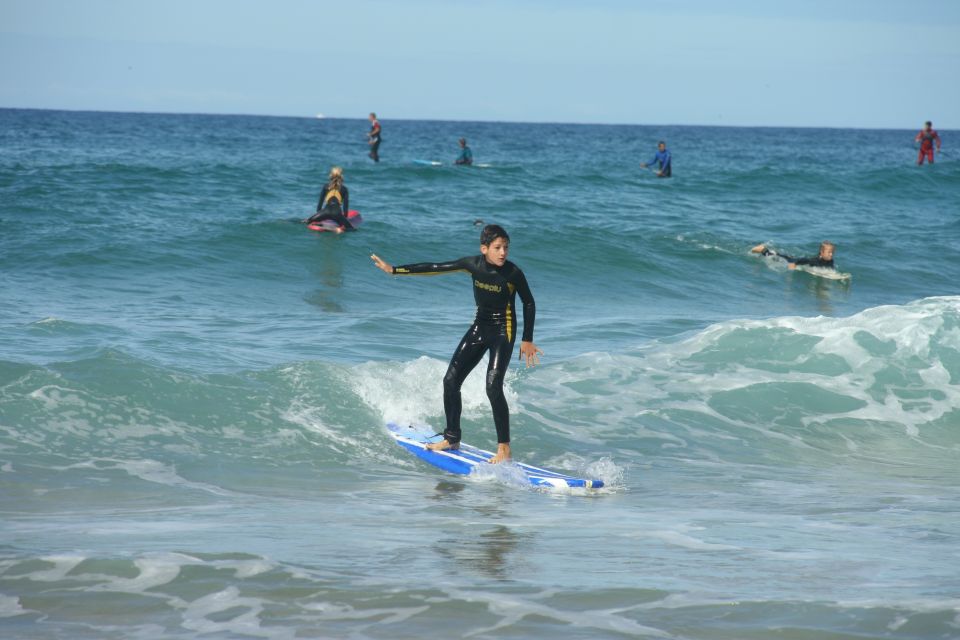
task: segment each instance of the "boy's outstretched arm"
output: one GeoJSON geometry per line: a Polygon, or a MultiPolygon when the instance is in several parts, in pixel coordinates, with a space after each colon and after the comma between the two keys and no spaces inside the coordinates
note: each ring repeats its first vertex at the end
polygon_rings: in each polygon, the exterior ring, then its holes
{"type": "Polygon", "coordinates": [[[373,254],[370,256],[376,266],[385,272],[392,275],[394,272],[393,266],[387,263],[375,254],[373,254]]]}

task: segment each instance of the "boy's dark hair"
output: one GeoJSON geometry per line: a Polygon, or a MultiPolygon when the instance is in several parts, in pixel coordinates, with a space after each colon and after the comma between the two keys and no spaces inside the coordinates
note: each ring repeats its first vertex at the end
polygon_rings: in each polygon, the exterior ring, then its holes
{"type": "Polygon", "coordinates": [[[484,227],[481,233],[480,241],[482,245],[488,246],[495,240],[498,238],[502,238],[509,243],[510,238],[506,231],[501,226],[493,224],[491,224],[484,227]]]}

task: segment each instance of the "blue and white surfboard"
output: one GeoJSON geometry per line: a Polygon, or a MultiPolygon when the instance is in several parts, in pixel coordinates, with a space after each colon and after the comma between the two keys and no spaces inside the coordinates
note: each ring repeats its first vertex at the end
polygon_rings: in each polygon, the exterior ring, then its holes
{"type": "MultiPolygon", "coordinates": [[[[441,469],[455,474],[468,475],[480,465],[485,465],[495,455],[491,452],[461,443],[458,450],[432,451],[425,448],[427,444],[439,441],[443,436],[425,432],[423,427],[407,426],[389,422],[386,427],[398,444],[420,458],[441,469]]],[[[521,470],[531,485],[539,487],[578,488],[598,489],[604,486],[603,481],[598,479],[582,479],[522,463],[510,462],[521,470]]]]}

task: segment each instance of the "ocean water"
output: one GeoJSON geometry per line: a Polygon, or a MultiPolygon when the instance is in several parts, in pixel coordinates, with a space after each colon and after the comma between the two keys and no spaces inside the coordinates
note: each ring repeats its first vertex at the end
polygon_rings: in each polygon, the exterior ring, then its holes
{"type": "MultiPolygon", "coordinates": [[[[363,120],[0,110],[0,636],[7,638],[647,638],[738,639],[959,638],[960,630],[960,156],[948,131],[937,165],[917,168],[911,131],[557,125],[385,120],[380,164],[367,159],[363,120]],[[449,355],[473,316],[472,292],[467,277],[391,278],[371,266],[371,252],[395,263],[449,259],[478,252],[479,220],[503,224],[511,234],[511,258],[525,270],[538,306],[535,341],[545,352],[541,366],[528,370],[515,363],[507,378],[515,456],[525,461],[607,481],[600,492],[542,492],[517,484],[506,467],[475,477],[447,476],[395,447],[383,425],[388,420],[442,423],[441,380],[449,355]],[[365,225],[353,235],[315,234],[301,226],[332,164],[340,164],[365,225]],[[823,239],[833,240],[843,281],[798,271],[748,253],[760,241],[792,254],[813,254],[823,239]],[[674,154],[674,178],[662,181],[639,168],[664,138],[674,154]],[[463,135],[484,167],[420,166],[413,159],[451,161],[463,135]]],[[[490,449],[495,439],[480,374],[464,386],[464,439],[490,449]]]]}

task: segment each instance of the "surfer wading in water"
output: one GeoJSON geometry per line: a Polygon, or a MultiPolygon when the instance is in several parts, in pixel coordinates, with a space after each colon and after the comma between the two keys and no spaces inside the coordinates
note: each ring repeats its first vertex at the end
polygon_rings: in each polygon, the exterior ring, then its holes
{"type": "Polygon", "coordinates": [[[655,172],[658,177],[664,178],[668,178],[672,176],[672,156],[669,150],[667,150],[664,140],[658,143],[658,148],[653,157],[649,162],[641,163],[641,168],[647,168],[648,166],[656,164],[658,168],[655,172]]]}
{"type": "Polygon", "coordinates": [[[381,126],[375,113],[371,112],[369,115],[369,120],[371,124],[371,130],[367,133],[368,139],[368,144],[370,148],[369,157],[375,161],[373,162],[379,162],[379,148],[382,140],[381,137],[381,126]]]}
{"type": "Polygon", "coordinates": [[[535,317],[535,302],[522,270],[507,259],[509,248],[509,235],[499,225],[486,225],[481,232],[479,255],[441,263],[422,263],[392,266],[376,255],[370,255],[376,266],[388,274],[399,275],[435,275],[443,273],[465,272],[471,275],[477,310],[475,319],[455,350],[443,380],[446,425],[442,441],[426,446],[435,451],[459,448],[461,437],[460,419],[462,410],[461,387],[465,379],[476,366],[486,352],[490,352],[486,378],[486,392],[491,404],[498,442],[496,455],[488,462],[499,463],[510,459],[509,409],[503,391],[503,380],[511,359],[516,336],[516,319],[515,300],[518,293],[523,306],[523,330],[520,353],[527,367],[535,366],[543,352],[532,342],[535,317]]]}
{"type": "Polygon", "coordinates": [[[920,146],[917,162],[918,165],[923,165],[925,158],[929,164],[934,164],[934,145],[936,145],[936,153],[940,154],[941,140],[937,131],[932,128],[932,121],[927,121],[921,131],[916,135],[915,140],[920,146]]]}

